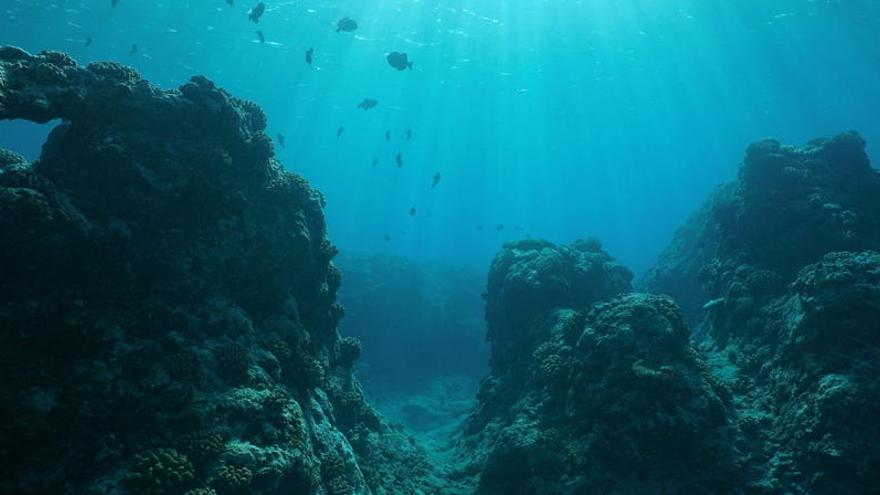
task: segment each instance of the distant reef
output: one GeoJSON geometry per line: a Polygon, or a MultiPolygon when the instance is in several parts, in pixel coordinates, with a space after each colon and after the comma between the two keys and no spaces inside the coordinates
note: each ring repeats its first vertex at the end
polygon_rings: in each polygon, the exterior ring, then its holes
{"type": "Polygon", "coordinates": [[[321,195],[299,176],[281,169],[265,130],[266,116],[255,104],[237,99],[200,76],[174,90],[158,90],[129,68],[112,63],[95,63],[83,67],[61,52],[32,55],[12,46],[0,49],[0,119],[63,120],[50,134],[38,161],[28,164],[14,152],[0,151],[0,463],[0,494],[140,494],[161,495],[418,493],[436,491],[423,453],[368,405],[350,371],[361,347],[355,339],[339,337],[336,326],[344,311],[334,300],[341,276],[331,262],[336,250],[326,237],[321,195]]]}
{"type": "Polygon", "coordinates": [[[801,150],[770,140],[750,145],[737,182],[721,186],[679,232],[641,285],[645,293],[631,293],[629,273],[602,250],[598,241],[580,241],[569,248],[535,240],[507,244],[493,261],[488,281],[486,314],[492,351],[491,372],[483,382],[477,407],[457,439],[457,447],[470,455],[454,471],[479,494],[779,494],[869,494],[880,489],[880,379],[880,175],[869,165],[863,140],[853,132],[813,141],[801,150]]]}
{"type": "Polygon", "coordinates": [[[870,166],[863,141],[855,132],[811,142],[802,150],[766,140],[749,147],[736,182],[721,186],[679,232],[635,292],[631,273],[590,238],[564,247],[535,239],[506,244],[494,259],[488,275],[485,311],[490,360],[474,409],[445,452],[427,452],[370,406],[352,372],[361,344],[336,330],[344,309],[335,300],[342,276],[331,261],[337,252],[326,236],[321,195],[275,160],[263,112],[197,76],[176,90],[158,90],[129,68],[106,62],[80,67],[64,53],[0,48],[0,119],[62,120],[51,133],[37,162],[29,163],[12,151],[0,152],[0,493],[102,495],[362,495],[795,494],[871,494],[880,485],[880,175],[870,166]]]}

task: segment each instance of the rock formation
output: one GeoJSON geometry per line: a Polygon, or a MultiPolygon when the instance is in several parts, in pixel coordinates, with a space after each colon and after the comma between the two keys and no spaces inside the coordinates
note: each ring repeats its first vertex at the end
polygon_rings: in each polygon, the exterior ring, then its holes
{"type": "Polygon", "coordinates": [[[326,237],[321,196],[301,177],[283,170],[264,131],[266,117],[256,105],[235,98],[199,76],[175,90],[158,90],[131,69],[108,62],[81,67],[63,53],[45,52],[35,56],[13,47],[0,48],[0,119],[62,120],[49,137],[38,160],[30,165],[12,152],[0,152],[0,322],[0,439],[0,492],[24,494],[284,494],[412,493],[415,486],[429,490],[428,466],[421,452],[368,405],[350,371],[358,343],[339,337],[336,326],[344,311],[334,300],[341,276],[331,263],[336,250],[326,237]]]}

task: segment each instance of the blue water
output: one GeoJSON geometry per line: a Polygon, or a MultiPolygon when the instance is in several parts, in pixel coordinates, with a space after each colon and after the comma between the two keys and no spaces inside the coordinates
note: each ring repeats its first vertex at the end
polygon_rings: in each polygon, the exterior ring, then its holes
{"type": "MultiPolygon", "coordinates": [[[[69,52],[81,63],[106,59],[128,63],[157,85],[174,88],[196,73],[206,75],[236,95],[259,103],[269,115],[269,134],[286,136],[286,146],[275,151],[286,167],[304,175],[326,195],[330,237],[343,250],[387,253],[485,268],[502,241],[531,235],[565,243],[582,236],[600,237],[607,249],[638,273],[650,265],[673,231],[717,183],[733,178],[746,144],[769,135],[793,143],[856,128],[869,141],[869,154],[878,155],[880,139],[880,2],[873,0],[531,0],[270,1],[259,25],[248,22],[247,13],[255,2],[213,0],[161,1],[121,0],[114,9],[107,1],[1,0],[0,5],[0,44],[14,44],[31,51],[54,49],[69,52]],[[386,52],[405,51],[415,63],[412,71],[397,72],[385,62],[386,52]],[[348,16],[360,23],[354,33],[335,33],[336,20],[348,16]],[[379,107],[365,112],[355,107],[365,96],[379,100],[379,107]],[[315,48],[315,66],[305,65],[303,54],[308,47],[315,48]],[[397,169],[392,158],[400,151],[405,165],[397,169]],[[443,176],[435,190],[430,187],[435,173],[443,176]],[[412,141],[405,141],[404,130],[412,128],[412,141]],[[266,43],[258,42],[257,30],[264,32],[266,43]]],[[[35,158],[48,128],[2,121],[0,144],[35,158]]]]}

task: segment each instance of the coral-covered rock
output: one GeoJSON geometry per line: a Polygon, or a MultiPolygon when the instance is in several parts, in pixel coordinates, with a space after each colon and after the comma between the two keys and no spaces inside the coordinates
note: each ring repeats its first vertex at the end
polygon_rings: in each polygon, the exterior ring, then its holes
{"type": "Polygon", "coordinates": [[[867,419],[865,411],[880,410],[880,390],[876,378],[876,363],[880,361],[880,254],[880,175],[869,165],[863,140],[853,132],[828,139],[814,140],[800,150],[769,139],[750,146],[733,193],[725,197],[713,197],[699,215],[703,229],[682,229],[645,283],[658,292],[680,285],[692,287],[697,264],[706,316],[696,342],[707,354],[715,380],[727,383],[733,392],[731,400],[739,459],[748,489],[756,493],[869,493],[880,485],[880,426],[867,419]],[[686,253],[702,253],[685,263],[686,253]]]}
{"type": "Polygon", "coordinates": [[[335,325],[342,313],[334,298],[341,276],[330,262],[336,250],[326,238],[322,196],[301,177],[283,170],[264,131],[266,117],[255,104],[239,100],[201,76],[172,91],[154,87],[129,68],[109,62],[82,66],[58,51],[32,55],[15,47],[0,47],[0,119],[63,120],[51,133],[39,159],[30,165],[12,153],[0,153],[0,318],[3,322],[0,337],[0,492],[21,494],[68,493],[187,493],[317,494],[329,491],[329,481],[320,477],[319,461],[328,451],[344,454],[353,466],[347,479],[351,494],[420,486],[425,473],[407,472],[407,465],[424,463],[423,454],[375,413],[366,423],[355,416],[342,429],[326,392],[333,380],[354,380],[346,367],[329,371],[340,341],[335,325]],[[353,451],[354,430],[365,432],[383,449],[353,451]],[[381,463],[370,456],[379,451],[388,465],[380,472],[367,468],[381,463]]]}
{"type": "Polygon", "coordinates": [[[652,292],[671,294],[682,304],[690,321],[697,324],[702,318],[701,306],[709,304],[714,329],[721,339],[749,324],[740,317],[751,312],[769,297],[782,291],[804,265],[817,262],[828,252],[880,249],[880,204],[876,200],[880,192],[880,174],[870,166],[863,139],[853,132],[826,139],[815,139],[802,148],[783,145],[773,139],[751,144],[741,165],[738,182],[720,187],[678,233],[645,278],[644,288],[652,292]]]}
{"type": "Polygon", "coordinates": [[[533,366],[540,378],[523,384],[519,400],[506,411],[497,413],[476,436],[477,451],[487,453],[479,478],[479,493],[491,494],[512,493],[556,494],[601,493],[707,493],[721,487],[735,493],[741,485],[732,466],[733,446],[728,422],[727,393],[711,378],[703,361],[689,343],[689,333],[676,305],[666,297],[632,294],[596,304],[585,319],[570,320],[575,315],[557,312],[554,336],[537,349],[533,366]]]}
{"type": "Polygon", "coordinates": [[[631,290],[632,273],[603,251],[597,239],[578,241],[571,246],[558,246],[543,240],[529,240],[507,243],[492,262],[487,285],[486,316],[488,326],[487,339],[491,345],[491,364],[494,372],[512,366],[524,356],[528,357],[545,335],[533,333],[535,320],[545,317],[549,310],[557,308],[587,309],[594,302],[631,290]]]}
{"type": "Polygon", "coordinates": [[[581,242],[568,249],[538,240],[507,244],[492,264],[487,295],[487,317],[493,349],[492,372],[482,383],[477,411],[468,419],[459,447],[470,451],[470,461],[459,466],[461,477],[472,476],[476,491],[483,494],[521,493],[538,494],[707,492],[718,486],[737,487],[739,482],[731,465],[733,446],[729,428],[727,393],[711,376],[689,340],[689,332],[677,306],[669,298],[642,294],[616,295],[629,292],[630,273],[602,251],[597,242],[581,242]]]}

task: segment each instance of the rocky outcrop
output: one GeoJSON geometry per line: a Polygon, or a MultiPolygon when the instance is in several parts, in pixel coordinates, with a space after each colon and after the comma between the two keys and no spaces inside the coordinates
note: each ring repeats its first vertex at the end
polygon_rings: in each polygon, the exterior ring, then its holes
{"type": "Polygon", "coordinates": [[[694,338],[712,364],[713,375],[732,390],[737,444],[746,487],[757,493],[869,493],[880,484],[880,432],[873,421],[866,420],[865,411],[880,410],[876,365],[880,360],[880,334],[876,331],[880,315],[880,286],[877,250],[880,245],[880,175],[871,167],[864,150],[865,142],[853,132],[828,139],[814,140],[801,150],[770,140],[750,145],[732,195],[713,197],[696,217],[701,229],[683,228],[645,282],[653,290],[662,291],[671,287],[688,287],[686,298],[696,298],[695,279],[700,278],[705,318],[694,338]]]}
{"type": "Polygon", "coordinates": [[[870,493],[880,486],[880,429],[868,411],[880,410],[880,388],[875,377],[880,356],[880,256],[880,184],[864,153],[864,141],[851,133],[796,149],[768,140],[750,147],[737,182],[721,186],[679,232],[644,280],[644,288],[682,300],[686,318],[668,296],[629,293],[629,278],[600,249],[562,248],[538,241],[506,245],[493,262],[488,285],[486,310],[493,369],[482,385],[478,406],[458,444],[472,456],[458,471],[480,494],[681,493],[870,493]],[[685,318],[699,329],[689,333],[685,318]]]}
{"type": "Polygon", "coordinates": [[[417,486],[429,490],[427,462],[401,431],[391,427],[368,405],[350,371],[358,343],[340,339],[336,327],[344,311],[334,300],[341,276],[331,263],[336,250],[326,237],[321,195],[299,176],[283,170],[264,131],[266,117],[255,104],[239,100],[199,76],[175,90],[158,90],[127,67],[99,62],[82,68],[64,54],[49,51],[35,56],[13,47],[0,48],[0,119],[25,119],[41,122],[62,118],[33,165],[10,152],[0,153],[0,363],[0,493],[154,494],[409,493],[417,486]]]}
{"type": "Polygon", "coordinates": [[[459,447],[471,452],[470,462],[460,467],[461,476],[472,476],[475,492],[487,494],[663,493],[699,493],[732,484],[733,474],[726,392],[711,378],[701,357],[691,348],[688,330],[676,305],[666,297],[629,293],[631,274],[603,251],[599,242],[591,239],[564,248],[541,240],[507,244],[493,261],[488,283],[486,314],[492,348],[491,374],[482,382],[478,407],[466,425],[459,447]]]}
{"type": "Polygon", "coordinates": [[[815,139],[802,149],[784,145],[774,140],[766,140],[751,145],[741,166],[738,181],[720,187],[677,233],[643,281],[644,290],[673,295],[682,306],[690,322],[699,323],[706,314],[702,307],[709,303],[712,317],[733,318],[727,323],[715,322],[713,329],[724,339],[727,328],[745,325],[736,316],[753,312],[752,302],[760,300],[764,293],[777,293],[794,280],[800,268],[821,259],[824,254],[835,251],[855,251],[880,247],[880,204],[876,199],[880,191],[880,176],[870,165],[862,138],[851,132],[828,139],[815,139]]]}

